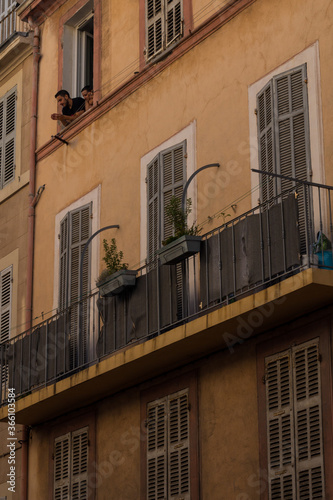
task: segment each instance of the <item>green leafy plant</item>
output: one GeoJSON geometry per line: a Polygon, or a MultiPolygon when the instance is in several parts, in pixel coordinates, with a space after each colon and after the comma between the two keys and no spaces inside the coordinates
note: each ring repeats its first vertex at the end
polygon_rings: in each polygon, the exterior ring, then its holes
{"type": "Polygon", "coordinates": [[[103,281],[107,277],[122,269],[128,269],[128,264],[122,262],[123,258],[123,252],[117,250],[117,246],[115,238],[112,238],[110,244],[108,243],[106,239],[103,239],[103,246],[105,255],[104,255],[103,259],[106,265],[106,269],[103,270],[99,277],[97,281],[103,281]]]}
{"type": "Polygon", "coordinates": [[[173,195],[165,209],[165,212],[167,220],[172,226],[174,234],[175,235],[168,237],[165,241],[161,242],[166,245],[179,238],[184,235],[199,235],[200,230],[196,224],[194,223],[189,227],[187,223],[187,219],[192,210],[192,201],[190,198],[186,200],[186,204],[185,211],[183,212],[180,199],[173,195]]]}

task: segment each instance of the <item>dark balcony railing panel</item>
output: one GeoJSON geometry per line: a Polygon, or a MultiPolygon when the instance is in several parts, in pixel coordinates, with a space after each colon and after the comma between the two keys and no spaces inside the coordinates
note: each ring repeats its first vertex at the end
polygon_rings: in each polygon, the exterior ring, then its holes
{"type": "Polygon", "coordinates": [[[123,293],[112,297],[98,298],[97,305],[102,323],[96,349],[97,356],[101,357],[125,346],[130,343],[155,334],[176,322],[177,318],[176,271],[175,266],[161,266],[152,269],[137,278],[135,287],[131,288],[123,293]]]}
{"type": "Polygon", "coordinates": [[[199,254],[177,265],[161,266],[158,261],[137,270],[136,285],[113,297],[101,298],[98,293],[94,293],[22,334],[0,345],[0,362],[1,376],[0,405],[6,404],[7,388],[15,388],[17,397],[68,376],[131,344],[145,341],[209,311],[269,286],[307,267],[314,266],[333,270],[333,256],[332,252],[333,224],[331,194],[333,188],[303,184],[253,209],[203,236],[199,254]],[[301,189],[302,195],[301,200],[306,209],[302,211],[300,224],[298,193],[301,189]]]}
{"type": "Polygon", "coordinates": [[[257,212],[251,211],[240,218],[209,234],[203,239],[200,254],[200,284],[201,300],[204,307],[225,300],[229,299],[259,283],[263,283],[267,280],[284,273],[296,266],[300,265],[300,242],[297,218],[297,206],[295,196],[291,195],[267,209],[262,205],[257,212]]]}

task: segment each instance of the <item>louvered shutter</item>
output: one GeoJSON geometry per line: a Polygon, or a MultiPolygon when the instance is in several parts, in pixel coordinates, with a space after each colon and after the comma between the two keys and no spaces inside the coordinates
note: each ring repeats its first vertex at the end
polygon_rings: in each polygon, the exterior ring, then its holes
{"type": "Polygon", "coordinates": [[[4,157],[3,159],[4,151],[4,114],[5,100],[4,98],[0,100],[0,188],[4,187],[3,186],[3,173],[4,157]]]}
{"type": "Polygon", "coordinates": [[[55,440],[54,461],[54,500],[70,500],[70,471],[71,467],[70,452],[70,433],[60,437],[55,440]]]}
{"type": "Polygon", "coordinates": [[[147,409],[147,500],[165,500],[167,493],[167,398],[163,398],[148,404],[147,409]]]}
{"type": "Polygon", "coordinates": [[[0,274],[0,338],[1,343],[6,341],[10,338],[11,320],[12,291],[12,265],[4,270],[0,274]]]}
{"type": "MultiPolygon", "coordinates": [[[[4,270],[0,274],[0,343],[8,341],[10,337],[11,323],[12,292],[12,272],[13,274],[12,265],[4,270]]],[[[4,364],[5,359],[1,359],[2,364],[1,367],[1,388],[3,389],[1,392],[1,397],[4,397],[4,393],[3,390],[7,387],[8,375],[8,365],[4,364]]]]}
{"type": "Polygon", "coordinates": [[[15,149],[16,127],[16,102],[17,94],[15,89],[6,94],[4,101],[3,115],[4,119],[2,134],[2,162],[1,177],[2,187],[3,187],[14,179],[15,173],[15,149]]]}
{"type": "Polygon", "coordinates": [[[168,0],[166,3],[166,11],[167,9],[166,18],[166,46],[171,44],[183,34],[183,20],[182,5],[182,1],[178,0],[168,0]]]}
{"type": "Polygon", "coordinates": [[[72,433],[72,461],[71,470],[72,474],[71,485],[71,500],[88,500],[88,428],[84,429],[81,429],[72,433]]]}
{"type": "Polygon", "coordinates": [[[189,413],[188,390],[185,390],[168,397],[168,489],[168,500],[177,500],[181,498],[185,500],[190,500],[190,459],[189,436],[189,413]]]}
{"type": "MultiPolygon", "coordinates": [[[[308,116],[308,109],[306,75],[306,64],[290,72],[274,77],[275,113],[276,157],[277,173],[296,178],[303,181],[310,181],[310,174],[311,170],[310,161],[310,150],[308,116]]],[[[306,252],[306,239],[305,235],[307,203],[304,196],[303,190],[301,187],[298,198],[299,222],[301,241],[301,249],[302,253],[306,252]]],[[[280,179],[278,180],[281,192],[294,186],[295,184],[288,180],[280,179]]]]}
{"type": "MultiPolygon", "coordinates": [[[[258,95],[257,98],[257,118],[259,145],[259,169],[268,173],[276,173],[275,160],[275,150],[273,116],[273,86],[271,80],[258,95]]],[[[265,203],[270,199],[275,196],[277,192],[276,183],[276,178],[270,177],[264,174],[260,175],[261,197],[261,201],[265,203]]]]}
{"type": "Polygon", "coordinates": [[[297,472],[297,497],[301,500],[324,499],[324,479],[323,456],[322,429],[321,406],[320,371],[319,353],[318,340],[293,348],[294,366],[293,373],[295,390],[294,391],[295,425],[297,472]]]}
{"type": "Polygon", "coordinates": [[[164,0],[146,0],[146,42],[147,58],[148,60],[160,53],[163,49],[163,40],[165,35],[164,30],[164,0]]]}
{"type": "Polygon", "coordinates": [[[295,454],[293,428],[293,412],[292,375],[291,356],[289,350],[276,356],[273,356],[267,359],[265,368],[266,376],[266,397],[267,419],[269,495],[270,500],[290,500],[295,498],[295,476],[294,472],[295,454]]]}
{"type": "MultiPolygon", "coordinates": [[[[160,154],[161,158],[162,191],[161,198],[161,210],[162,216],[160,221],[161,227],[161,239],[158,246],[161,246],[163,240],[165,240],[169,237],[174,235],[172,226],[168,220],[166,214],[166,208],[172,196],[176,196],[181,202],[186,176],[186,140],[177,145],[165,150],[160,154]]],[[[177,304],[177,316],[180,320],[183,316],[183,278],[182,263],[176,264],[177,304]]]]}
{"type": "Polygon", "coordinates": [[[68,242],[68,230],[69,218],[67,214],[60,224],[60,264],[59,287],[59,307],[61,311],[66,308],[68,304],[68,242]]]}
{"type": "Polygon", "coordinates": [[[181,201],[184,183],[186,176],[186,141],[185,141],[175,146],[167,149],[160,153],[161,158],[162,186],[161,208],[162,214],[161,240],[159,244],[164,240],[173,235],[172,227],[166,216],[165,209],[169,202],[172,196],[176,196],[181,201]]]}
{"type": "Polygon", "coordinates": [[[148,201],[147,199],[148,207],[148,261],[151,262],[155,259],[156,250],[160,247],[159,217],[159,189],[159,154],[149,164],[147,168],[147,191],[148,201]]]}
{"type": "MultiPolygon", "coordinates": [[[[91,227],[91,203],[69,213],[69,273],[68,294],[71,307],[70,355],[71,361],[71,366],[74,367],[87,361],[88,323],[88,314],[87,301],[83,301],[81,307],[78,302],[79,298],[80,274],[80,261],[83,249],[90,235],[91,227]]],[[[89,283],[90,267],[89,250],[85,253],[82,271],[82,284],[83,298],[89,293],[89,283]]]]}

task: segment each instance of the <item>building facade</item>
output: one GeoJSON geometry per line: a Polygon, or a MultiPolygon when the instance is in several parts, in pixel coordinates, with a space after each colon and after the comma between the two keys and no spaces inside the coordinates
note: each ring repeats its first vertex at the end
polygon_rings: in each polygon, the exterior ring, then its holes
{"type": "MultiPolygon", "coordinates": [[[[28,295],[13,291],[17,304],[31,303],[31,313],[23,329],[1,339],[2,380],[1,420],[7,422],[11,388],[16,394],[16,424],[23,425],[28,438],[23,450],[27,457],[16,483],[22,485],[22,499],[204,499],[229,500],[328,499],[333,497],[330,467],[332,460],[332,258],[331,155],[332,74],[331,49],[333,8],[330,1],[204,0],[124,0],[121,4],[110,0],[24,0],[17,11],[22,22],[28,23],[34,40],[27,66],[33,84],[25,89],[31,99],[37,98],[36,131],[29,176],[34,198],[26,212],[26,241],[20,240],[19,257],[27,245],[28,295]],[[187,224],[200,229],[198,248],[176,247],[174,241],[167,256],[160,252],[166,239],[175,233],[167,215],[170,201],[175,198],[190,207],[187,224]],[[74,99],[85,85],[93,86],[93,105],[65,127],[50,116],[60,110],[54,97],[59,89],[66,89],[74,99]],[[113,281],[107,293],[96,286],[105,263],[103,240],[115,240],[132,274],[113,281]]],[[[8,199],[17,212],[23,190],[8,199]]],[[[12,88],[4,88],[3,101],[9,106],[12,88]]],[[[8,229],[14,249],[16,222],[8,229]]],[[[8,259],[12,247],[6,245],[3,258],[8,259]]]]}

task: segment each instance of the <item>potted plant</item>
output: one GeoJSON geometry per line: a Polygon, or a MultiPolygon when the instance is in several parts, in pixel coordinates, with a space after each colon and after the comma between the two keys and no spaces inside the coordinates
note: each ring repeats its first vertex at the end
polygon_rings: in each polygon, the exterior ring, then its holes
{"type": "Polygon", "coordinates": [[[117,250],[117,246],[115,238],[112,238],[110,244],[108,243],[106,239],[103,239],[103,245],[105,254],[103,258],[107,268],[103,270],[97,280],[96,284],[100,291],[100,295],[103,297],[112,296],[120,293],[127,287],[135,285],[136,275],[136,270],[128,270],[128,264],[123,262],[123,252],[117,250]]]}
{"type": "Polygon", "coordinates": [[[200,230],[194,222],[190,228],[187,223],[188,216],[191,212],[192,203],[191,199],[187,199],[185,211],[182,210],[180,199],[173,195],[165,209],[166,215],[168,220],[172,226],[174,235],[162,242],[164,246],[156,252],[159,256],[161,263],[171,265],[182,261],[200,251],[201,236],[198,235],[200,230]]]}

